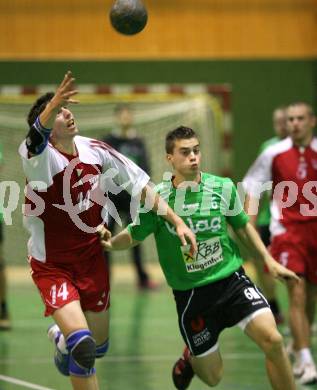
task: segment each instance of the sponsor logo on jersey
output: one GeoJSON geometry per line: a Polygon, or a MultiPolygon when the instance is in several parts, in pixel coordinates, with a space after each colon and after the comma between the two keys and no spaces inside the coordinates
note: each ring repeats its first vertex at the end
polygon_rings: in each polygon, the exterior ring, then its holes
{"type": "MultiPolygon", "coordinates": [[[[209,220],[208,219],[204,219],[198,220],[195,224],[192,219],[193,218],[187,217],[189,218],[185,218],[185,223],[186,221],[188,226],[192,231],[192,232],[196,234],[200,232],[210,231],[214,233],[220,230],[221,228],[221,216],[216,216],[218,217],[214,217],[209,220]]],[[[170,224],[166,221],[165,220],[165,224],[169,232],[173,234],[173,235],[177,235],[175,228],[175,227],[170,224]]]]}
{"type": "Polygon", "coordinates": [[[196,272],[204,270],[209,268],[215,265],[223,260],[223,253],[221,245],[219,238],[215,237],[205,241],[201,241],[197,243],[198,248],[195,258],[189,252],[189,245],[181,248],[187,272],[196,272]]]}

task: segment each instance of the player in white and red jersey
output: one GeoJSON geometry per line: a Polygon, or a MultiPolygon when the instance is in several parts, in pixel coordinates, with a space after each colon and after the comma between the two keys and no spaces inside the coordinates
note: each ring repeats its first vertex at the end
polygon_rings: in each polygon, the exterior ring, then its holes
{"type": "MultiPolygon", "coordinates": [[[[98,390],[98,385],[94,365],[96,357],[103,357],[108,348],[109,308],[109,282],[102,250],[96,228],[105,221],[106,209],[111,211],[111,206],[103,195],[108,192],[117,193],[124,188],[134,195],[139,193],[142,202],[147,194],[153,201],[153,209],[157,211],[162,200],[152,190],[148,184],[149,176],[131,161],[104,143],[78,135],[78,129],[71,111],[65,106],[69,103],[76,103],[71,97],[77,93],[73,85],[74,79],[68,71],[56,92],[45,94],[37,100],[31,109],[28,118],[30,129],[25,141],[21,145],[19,150],[27,180],[27,192],[25,210],[25,224],[31,235],[28,245],[29,258],[33,279],[39,290],[46,308],[45,315],[52,315],[56,324],[49,328],[48,335],[56,345],[55,363],[61,373],[70,376],[74,390],[98,390]]],[[[180,240],[185,244],[187,239],[191,242],[193,251],[196,249],[195,237],[182,221],[167,206],[165,218],[175,225],[180,240]]],[[[106,237],[110,232],[104,230],[106,237]]]]}
{"type": "Polygon", "coordinates": [[[271,219],[270,229],[272,238],[271,253],[280,263],[297,273],[302,278],[300,283],[288,282],[288,292],[290,303],[289,311],[290,325],[293,339],[296,358],[294,366],[294,374],[299,377],[302,384],[317,382],[317,371],[310,350],[310,323],[313,319],[315,302],[311,303],[315,296],[317,288],[317,210],[316,206],[317,184],[317,139],[312,135],[316,122],[312,109],[308,104],[299,102],[290,105],[287,110],[287,123],[290,137],[267,148],[257,159],[249,170],[243,182],[247,192],[250,197],[248,204],[252,205],[260,195],[261,190],[260,186],[264,183],[272,182],[271,219]]]}

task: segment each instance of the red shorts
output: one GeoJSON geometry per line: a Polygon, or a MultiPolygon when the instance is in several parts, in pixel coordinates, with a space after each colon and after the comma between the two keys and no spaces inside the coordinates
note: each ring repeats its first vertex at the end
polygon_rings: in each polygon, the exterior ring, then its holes
{"type": "Polygon", "coordinates": [[[45,316],[52,315],[56,309],[60,308],[71,301],[79,300],[83,311],[88,311],[98,312],[109,309],[110,303],[110,295],[109,278],[104,257],[101,252],[101,254],[81,262],[73,264],[65,264],[43,263],[31,258],[30,264],[32,271],[32,278],[40,292],[43,301],[46,307],[45,316]]]}
{"type": "Polygon", "coordinates": [[[270,251],[272,255],[279,263],[298,274],[304,276],[306,280],[317,285],[317,222],[306,222],[303,224],[293,224],[286,227],[286,232],[273,237],[272,243],[270,247],[270,251]]]}

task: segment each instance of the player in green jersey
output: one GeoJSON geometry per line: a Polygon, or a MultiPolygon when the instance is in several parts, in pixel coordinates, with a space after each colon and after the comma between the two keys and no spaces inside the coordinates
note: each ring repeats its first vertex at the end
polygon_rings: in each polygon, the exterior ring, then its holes
{"type": "Polygon", "coordinates": [[[242,260],[237,246],[226,231],[229,224],[238,237],[248,248],[253,256],[261,259],[274,277],[298,279],[296,275],[280,265],[270,256],[256,231],[249,222],[249,218],[243,210],[235,187],[230,179],[219,177],[199,171],[201,157],[198,138],[192,129],[181,126],[169,133],[166,138],[167,159],[173,168],[174,174],[156,187],[161,196],[187,224],[196,235],[198,249],[196,253],[191,253],[188,247],[182,247],[173,227],[162,218],[148,209],[140,209],[135,221],[113,238],[102,241],[105,250],[121,250],[129,248],[145,239],[149,234],[154,233],[160,263],[168,283],[172,287],[177,307],[180,331],[186,345],[183,355],[174,365],[172,374],[175,387],[180,390],[186,389],[189,385],[194,373],[207,385],[214,386],[220,381],[222,374],[222,361],[218,345],[218,336],[224,328],[239,325],[245,332],[265,353],[267,371],[273,390],[295,390],[295,384],[281,335],[278,331],[272,313],[264,296],[245,274],[242,267],[242,260]]]}

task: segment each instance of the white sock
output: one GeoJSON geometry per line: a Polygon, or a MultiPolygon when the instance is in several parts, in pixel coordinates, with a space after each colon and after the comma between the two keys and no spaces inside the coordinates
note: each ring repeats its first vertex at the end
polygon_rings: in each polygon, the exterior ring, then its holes
{"type": "Polygon", "coordinates": [[[303,364],[308,364],[312,363],[314,364],[313,358],[312,357],[311,352],[309,348],[304,348],[298,351],[298,355],[300,360],[303,364]]]}

